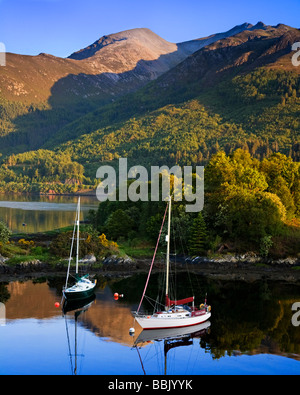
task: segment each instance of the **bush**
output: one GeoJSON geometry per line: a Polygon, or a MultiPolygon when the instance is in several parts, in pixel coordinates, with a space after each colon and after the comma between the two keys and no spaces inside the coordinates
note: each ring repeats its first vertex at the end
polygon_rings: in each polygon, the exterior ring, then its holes
{"type": "Polygon", "coordinates": [[[267,257],[269,253],[269,250],[273,244],[272,237],[273,236],[267,235],[263,237],[262,237],[260,245],[260,253],[263,257],[267,257]]]}
{"type": "Polygon", "coordinates": [[[0,242],[3,243],[7,243],[12,234],[12,232],[7,226],[4,222],[0,221],[0,242]]]}
{"type": "MultiPolygon", "coordinates": [[[[82,231],[80,232],[79,255],[81,258],[89,254],[93,254],[97,256],[105,256],[108,252],[112,251],[114,252],[118,251],[118,247],[116,243],[109,241],[103,233],[99,238],[96,234],[92,234],[82,231]]],[[[71,241],[73,233],[72,231],[67,231],[69,232],[60,233],[53,241],[50,246],[50,253],[57,256],[64,258],[68,257],[70,253],[71,241]]],[[[75,239],[73,249],[73,257],[76,253],[76,241],[75,239]]]]}

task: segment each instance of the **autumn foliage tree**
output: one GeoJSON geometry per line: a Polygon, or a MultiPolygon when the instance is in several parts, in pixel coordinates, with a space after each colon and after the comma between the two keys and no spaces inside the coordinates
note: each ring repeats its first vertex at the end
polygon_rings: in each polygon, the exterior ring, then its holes
{"type": "Polygon", "coordinates": [[[299,177],[299,163],[293,162],[292,159],[278,153],[261,162],[254,158],[246,151],[240,149],[228,156],[223,152],[219,152],[212,157],[205,171],[206,202],[205,207],[206,217],[209,221],[209,225],[224,237],[235,239],[243,239],[258,243],[267,235],[278,235],[287,216],[293,216],[299,209],[298,193],[299,177]]]}

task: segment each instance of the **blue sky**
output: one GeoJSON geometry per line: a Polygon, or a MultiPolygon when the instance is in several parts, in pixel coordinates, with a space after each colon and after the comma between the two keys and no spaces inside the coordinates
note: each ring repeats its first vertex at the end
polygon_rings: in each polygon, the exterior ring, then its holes
{"type": "Polygon", "coordinates": [[[92,43],[104,35],[138,27],[147,27],[167,40],[173,42],[179,42],[206,36],[218,32],[225,31],[238,24],[246,22],[254,24],[259,21],[272,25],[283,23],[299,28],[300,0],[256,0],[252,1],[222,0],[153,0],[149,1],[139,0],[0,0],[0,42],[4,43],[8,52],[35,55],[42,52],[64,57],[92,43]]]}

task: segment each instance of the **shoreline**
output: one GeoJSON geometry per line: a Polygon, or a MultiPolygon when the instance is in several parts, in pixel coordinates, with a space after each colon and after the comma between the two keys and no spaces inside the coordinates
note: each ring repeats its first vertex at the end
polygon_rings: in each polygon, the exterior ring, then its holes
{"type": "MultiPolygon", "coordinates": [[[[205,278],[220,281],[237,281],[252,282],[264,280],[267,281],[279,281],[291,283],[295,283],[300,282],[300,267],[293,265],[287,266],[287,264],[260,264],[245,262],[231,263],[233,262],[209,262],[183,265],[181,264],[176,264],[176,273],[187,272],[205,277],[205,278]]],[[[29,262],[10,265],[0,264],[0,283],[10,281],[23,280],[51,276],[64,276],[66,272],[65,266],[61,264],[49,264],[38,261],[36,262],[29,262]]],[[[104,265],[100,268],[95,268],[90,264],[82,265],[81,268],[94,276],[115,277],[125,277],[132,276],[136,274],[148,274],[151,262],[151,259],[138,259],[129,263],[124,263],[112,262],[104,265]]],[[[153,268],[153,274],[163,270],[164,266],[164,262],[157,262],[153,268]]]]}

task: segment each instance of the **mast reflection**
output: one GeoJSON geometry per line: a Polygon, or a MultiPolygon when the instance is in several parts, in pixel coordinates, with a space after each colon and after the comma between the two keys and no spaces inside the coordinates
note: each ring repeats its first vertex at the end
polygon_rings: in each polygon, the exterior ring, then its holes
{"type": "Polygon", "coordinates": [[[83,354],[78,354],[77,343],[77,333],[78,317],[83,313],[87,311],[94,302],[96,297],[94,293],[90,298],[82,300],[74,301],[65,301],[62,307],[62,313],[65,319],[66,331],[68,343],[70,362],[71,371],[73,375],[77,375],[77,367],[78,369],[77,360],[78,356],[83,356],[83,354]],[[69,313],[74,314],[75,329],[74,348],[74,354],[72,354],[71,347],[68,324],[67,315],[69,313]],[[73,362],[73,356],[74,358],[74,365],[73,362]]]}

